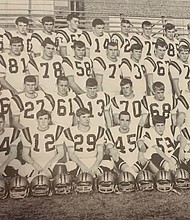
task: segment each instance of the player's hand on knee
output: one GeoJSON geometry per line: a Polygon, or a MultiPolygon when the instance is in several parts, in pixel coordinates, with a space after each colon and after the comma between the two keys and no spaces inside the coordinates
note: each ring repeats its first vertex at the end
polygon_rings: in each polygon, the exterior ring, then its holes
{"type": "Polygon", "coordinates": [[[35,170],[40,173],[40,172],[44,170],[43,169],[38,163],[34,163],[32,164],[35,170]]]}
{"type": "Polygon", "coordinates": [[[96,173],[97,176],[99,174],[98,170],[98,166],[93,165],[89,170],[90,173],[93,177],[96,173]]]}
{"type": "Polygon", "coordinates": [[[169,165],[169,169],[172,171],[176,171],[176,165],[170,158],[169,165]]]}
{"type": "Polygon", "coordinates": [[[82,172],[87,173],[89,173],[89,168],[87,166],[83,165],[80,166],[80,167],[82,171],[82,172]]]}
{"type": "Polygon", "coordinates": [[[184,162],[185,158],[185,154],[183,150],[180,150],[179,153],[179,162],[184,162]]]}

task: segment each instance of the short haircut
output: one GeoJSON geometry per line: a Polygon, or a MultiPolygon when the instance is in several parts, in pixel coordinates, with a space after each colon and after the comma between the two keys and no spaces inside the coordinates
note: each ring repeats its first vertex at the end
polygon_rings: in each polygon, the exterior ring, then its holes
{"type": "Polygon", "coordinates": [[[29,24],[29,20],[25,17],[21,16],[19,17],[15,20],[15,24],[18,25],[19,22],[25,23],[27,26],[29,24]]]}
{"type": "Polygon", "coordinates": [[[57,86],[58,85],[60,81],[67,81],[69,84],[69,80],[68,77],[64,76],[58,76],[56,82],[57,86]]]}
{"type": "Polygon", "coordinates": [[[98,25],[105,25],[105,22],[101,19],[97,18],[93,20],[92,23],[92,27],[96,27],[98,25]]]}
{"type": "Polygon", "coordinates": [[[165,31],[175,29],[175,25],[174,25],[171,23],[167,23],[166,25],[165,23],[164,29],[165,31]]]}
{"type": "Polygon", "coordinates": [[[54,24],[55,22],[54,18],[50,16],[47,16],[43,17],[41,21],[42,21],[43,26],[45,22],[52,22],[54,24]]]}
{"type": "Polygon", "coordinates": [[[86,81],[86,86],[89,87],[94,87],[98,85],[97,80],[94,78],[88,78],[86,81]]]}
{"type": "Polygon", "coordinates": [[[56,47],[55,41],[54,43],[51,39],[52,38],[46,37],[42,43],[41,44],[44,48],[47,44],[54,45],[52,46],[56,47]]]}
{"type": "Polygon", "coordinates": [[[29,75],[25,76],[24,80],[24,84],[26,84],[26,82],[34,82],[36,85],[36,77],[32,75],[29,75]]]}
{"type": "Polygon", "coordinates": [[[165,86],[162,82],[158,81],[154,82],[152,86],[154,92],[156,89],[156,88],[160,90],[165,90],[165,86]]]}
{"type": "Polygon", "coordinates": [[[2,113],[0,113],[0,118],[4,119],[2,120],[5,121],[5,115],[2,113]]]}
{"type": "Polygon", "coordinates": [[[123,23],[131,25],[131,22],[128,20],[124,18],[121,20],[121,25],[123,23]]]}
{"type": "Polygon", "coordinates": [[[167,50],[168,46],[166,42],[163,38],[159,37],[156,41],[155,46],[155,48],[158,48],[158,46],[162,47],[166,47],[167,50]]]}
{"type": "Polygon", "coordinates": [[[18,37],[12,37],[10,40],[10,45],[14,44],[15,43],[21,43],[23,46],[23,39],[17,36],[18,37]]]}
{"type": "Polygon", "coordinates": [[[67,15],[67,21],[71,21],[74,17],[75,18],[79,19],[79,16],[75,13],[71,13],[67,15]]]}
{"type": "Polygon", "coordinates": [[[189,46],[185,45],[180,45],[178,49],[179,54],[181,51],[186,51],[190,52],[190,50],[189,46]]]}
{"type": "Polygon", "coordinates": [[[152,117],[152,121],[154,126],[158,123],[164,123],[165,125],[165,117],[160,115],[156,115],[152,117]]]}
{"type": "Polygon", "coordinates": [[[82,41],[74,41],[74,42],[72,46],[73,49],[77,48],[76,47],[80,48],[84,48],[85,47],[85,43],[82,41]]]}
{"type": "Polygon", "coordinates": [[[113,47],[117,46],[118,48],[118,44],[116,42],[112,41],[110,41],[109,43],[108,41],[107,49],[109,45],[110,46],[114,46],[113,47]]]}
{"type": "Polygon", "coordinates": [[[80,117],[81,115],[90,114],[90,111],[86,108],[82,107],[82,108],[77,109],[76,114],[77,117],[80,117]]]}
{"type": "Polygon", "coordinates": [[[135,50],[142,50],[143,49],[143,45],[139,44],[132,44],[130,48],[130,51],[133,52],[135,50]]]}
{"type": "Polygon", "coordinates": [[[142,28],[145,26],[151,26],[152,28],[152,23],[151,22],[146,20],[147,21],[143,21],[142,24],[142,28]]]}
{"type": "Polygon", "coordinates": [[[132,88],[133,85],[132,81],[129,79],[127,78],[125,78],[121,80],[120,85],[121,87],[127,84],[129,84],[132,88]]]}
{"type": "Polygon", "coordinates": [[[123,115],[129,116],[129,120],[131,120],[131,116],[129,112],[125,111],[121,111],[119,114],[119,119],[120,119],[122,114],[123,115]]]}
{"type": "Polygon", "coordinates": [[[37,119],[42,116],[47,115],[48,115],[48,118],[51,119],[51,115],[50,114],[47,110],[42,109],[40,110],[36,113],[36,117],[37,119]]]}

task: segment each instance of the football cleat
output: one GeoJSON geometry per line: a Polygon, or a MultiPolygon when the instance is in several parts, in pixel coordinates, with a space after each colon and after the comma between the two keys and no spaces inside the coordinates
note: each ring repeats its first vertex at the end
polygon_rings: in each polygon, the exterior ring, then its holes
{"type": "Polygon", "coordinates": [[[54,194],[59,195],[72,193],[73,189],[72,181],[72,177],[68,174],[60,173],[61,174],[57,174],[54,178],[52,184],[52,189],[54,194]]]}
{"type": "Polygon", "coordinates": [[[154,181],[153,174],[147,170],[143,170],[139,172],[136,178],[136,181],[138,189],[142,191],[150,191],[154,190],[154,181]]]}
{"type": "Polygon", "coordinates": [[[135,177],[129,172],[121,172],[118,177],[117,179],[118,189],[119,191],[124,192],[131,192],[135,191],[136,187],[135,189],[135,177]]]}
{"type": "Polygon", "coordinates": [[[176,170],[176,172],[174,178],[175,187],[181,189],[189,189],[190,187],[190,176],[188,172],[189,171],[187,171],[184,169],[180,169],[176,170]]]}
{"type": "Polygon", "coordinates": [[[39,176],[35,176],[32,180],[30,184],[30,187],[31,195],[36,197],[41,196],[48,196],[50,194],[51,186],[49,178],[43,175],[37,175],[39,176]]]}
{"type": "Polygon", "coordinates": [[[2,177],[0,177],[0,199],[5,199],[8,195],[8,184],[6,180],[2,177]]]}
{"type": "Polygon", "coordinates": [[[29,183],[27,179],[25,178],[27,177],[18,176],[16,176],[12,178],[9,183],[9,189],[10,197],[13,198],[17,199],[22,198],[24,198],[28,196],[29,192],[29,183]]]}
{"type": "Polygon", "coordinates": [[[170,171],[160,170],[159,170],[156,175],[155,178],[155,182],[157,190],[161,192],[168,192],[172,190],[173,188],[173,186],[172,175],[170,171]]]}
{"type": "Polygon", "coordinates": [[[93,191],[94,181],[93,176],[91,174],[87,173],[80,173],[76,178],[76,186],[75,191],[78,193],[89,193],[93,191]]]}
{"type": "Polygon", "coordinates": [[[107,194],[107,193],[111,193],[115,192],[115,178],[114,174],[113,174],[110,172],[104,172],[102,175],[98,176],[97,183],[98,190],[99,192],[107,194]]]}

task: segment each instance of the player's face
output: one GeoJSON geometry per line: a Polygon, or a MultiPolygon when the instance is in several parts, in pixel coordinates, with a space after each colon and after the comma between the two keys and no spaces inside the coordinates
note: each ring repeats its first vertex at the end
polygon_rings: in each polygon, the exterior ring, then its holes
{"type": "Polygon", "coordinates": [[[34,82],[26,82],[25,85],[25,92],[29,94],[31,94],[35,93],[36,83],[34,82]]]}
{"type": "Polygon", "coordinates": [[[124,23],[122,23],[121,26],[121,32],[126,35],[128,35],[128,34],[130,31],[130,24],[124,23]]]}
{"type": "Polygon", "coordinates": [[[112,59],[116,59],[116,58],[118,55],[118,47],[117,46],[113,46],[109,45],[107,50],[107,54],[108,58],[112,59]]]}
{"type": "Polygon", "coordinates": [[[93,30],[96,36],[102,36],[104,32],[105,26],[106,25],[95,25],[97,26],[93,27],[93,30]]]}
{"type": "Polygon", "coordinates": [[[79,48],[81,47],[77,47],[74,49],[75,57],[77,58],[81,60],[82,60],[85,55],[86,50],[85,47],[79,48]]]}
{"type": "Polygon", "coordinates": [[[53,57],[55,50],[55,46],[50,44],[48,44],[44,47],[44,51],[43,52],[46,57],[51,58],[53,57]]]}
{"type": "Polygon", "coordinates": [[[54,25],[53,22],[45,22],[43,26],[44,27],[44,31],[48,33],[51,33],[53,30],[54,25]]]}
{"type": "Polygon", "coordinates": [[[88,127],[90,122],[90,114],[84,114],[86,115],[81,115],[79,118],[79,124],[83,126],[88,127]]]}
{"type": "Polygon", "coordinates": [[[87,95],[89,98],[95,98],[97,96],[97,92],[98,90],[97,86],[92,86],[94,87],[88,86],[86,87],[87,95]]]}
{"type": "Polygon", "coordinates": [[[4,126],[5,122],[1,117],[0,119],[0,133],[4,130],[4,126]]]}
{"type": "Polygon", "coordinates": [[[142,54],[142,50],[138,50],[134,49],[131,53],[131,55],[132,59],[133,59],[138,62],[141,58],[142,54]]]}
{"type": "Polygon", "coordinates": [[[130,84],[126,84],[122,86],[121,85],[121,90],[123,95],[126,97],[130,96],[132,93],[133,92],[132,87],[130,84]]]}
{"type": "Polygon", "coordinates": [[[12,54],[16,55],[20,55],[23,47],[22,43],[12,43],[11,48],[11,50],[12,54]]]}
{"type": "Polygon", "coordinates": [[[180,60],[183,62],[187,62],[189,57],[189,51],[187,50],[184,50],[180,51],[178,55],[179,55],[180,60]]]}
{"type": "Polygon", "coordinates": [[[150,37],[152,33],[152,27],[150,26],[144,26],[143,29],[143,33],[146,37],[150,37]]]}
{"type": "Polygon", "coordinates": [[[161,101],[163,101],[165,98],[164,94],[164,90],[156,89],[155,88],[155,92],[154,90],[156,100],[161,101]]]}
{"type": "Polygon", "coordinates": [[[45,130],[49,128],[49,124],[50,120],[48,115],[42,115],[44,116],[40,116],[38,119],[38,128],[41,130],[45,130]]]}
{"type": "Polygon", "coordinates": [[[71,21],[68,21],[68,24],[70,28],[71,29],[75,31],[77,31],[77,30],[79,27],[79,19],[77,18],[72,18],[71,21]]]}
{"type": "Polygon", "coordinates": [[[163,135],[165,128],[165,124],[163,123],[156,123],[154,127],[155,127],[155,131],[160,135],[163,135]]]}
{"type": "Polygon", "coordinates": [[[175,35],[175,29],[170,29],[172,30],[166,30],[166,36],[171,40],[173,40],[175,35]]]}
{"type": "Polygon", "coordinates": [[[157,46],[159,47],[157,48],[155,48],[155,52],[156,56],[160,59],[163,59],[166,53],[166,49],[167,51],[166,47],[157,46]]]}
{"type": "Polygon", "coordinates": [[[130,119],[129,115],[121,115],[119,120],[120,122],[120,128],[124,131],[128,131],[130,123],[130,119]]]}
{"type": "Polygon", "coordinates": [[[18,32],[22,34],[26,34],[27,32],[27,24],[22,22],[18,22],[18,25],[16,25],[18,32]]]}
{"type": "Polygon", "coordinates": [[[66,81],[60,80],[57,85],[58,92],[59,94],[64,96],[67,95],[68,89],[69,89],[69,85],[68,81],[66,81]]]}

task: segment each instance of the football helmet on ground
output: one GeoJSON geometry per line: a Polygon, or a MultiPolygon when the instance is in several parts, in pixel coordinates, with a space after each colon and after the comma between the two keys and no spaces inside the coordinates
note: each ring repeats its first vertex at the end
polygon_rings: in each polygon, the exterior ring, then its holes
{"type": "Polygon", "coordinates": [[[98,190],[99,192],[107,194],[107,193],[111,193],[115,192],[115,177],[113,173],[109,172],[104,172],[102,175],[98,176],[97,183],[98,190]]]}
{"type": "Polygon", "coordinates": [[[146,170],[143,170],[139,172],[136,178],[136,181],[138,189],[142,191],[149,191],[154,190],[154,180],[153,175],[150,171],[146,170]]]}
{"type": "Polygon", "coordinates": [[[187,171],[184,169],[180,169],[176,170],[176,174],[175,172],[174,179],[175,187],[181,189],[189,189],[190,187],[190,176],[188,172],[189,171],[187,171]]]}
{"type": "Polygon", "coordinates": [[[135,177],[129,172],[121,172],[118,177],[117,179],[118,189],[119,191],[124,192],[131,192],[135,191],[136,187],[135,186],[135,177]]]}
{"type": "Polygon", "coordinates": [[[157,190],[161,192],[168,192],[172,190],[173,188],[173,182],[172,173],[170,171],[160,170],[159,170],[156,175],[155,178],[155,182],[157,190]]]}
{"type": "Polygon", "coordinates": [[[0,199],[5,199],[8,195],[8,184],[6,180],[2,177],[0,177],[0,199]]]}
{"type": "Polygon", "coordinates": [[[89,193],[93,191],[94,181],[93,176],[91,174],[87,173],[80,173],[76,178],[76,186],[75,191],[78,193],[89,193]]]}

